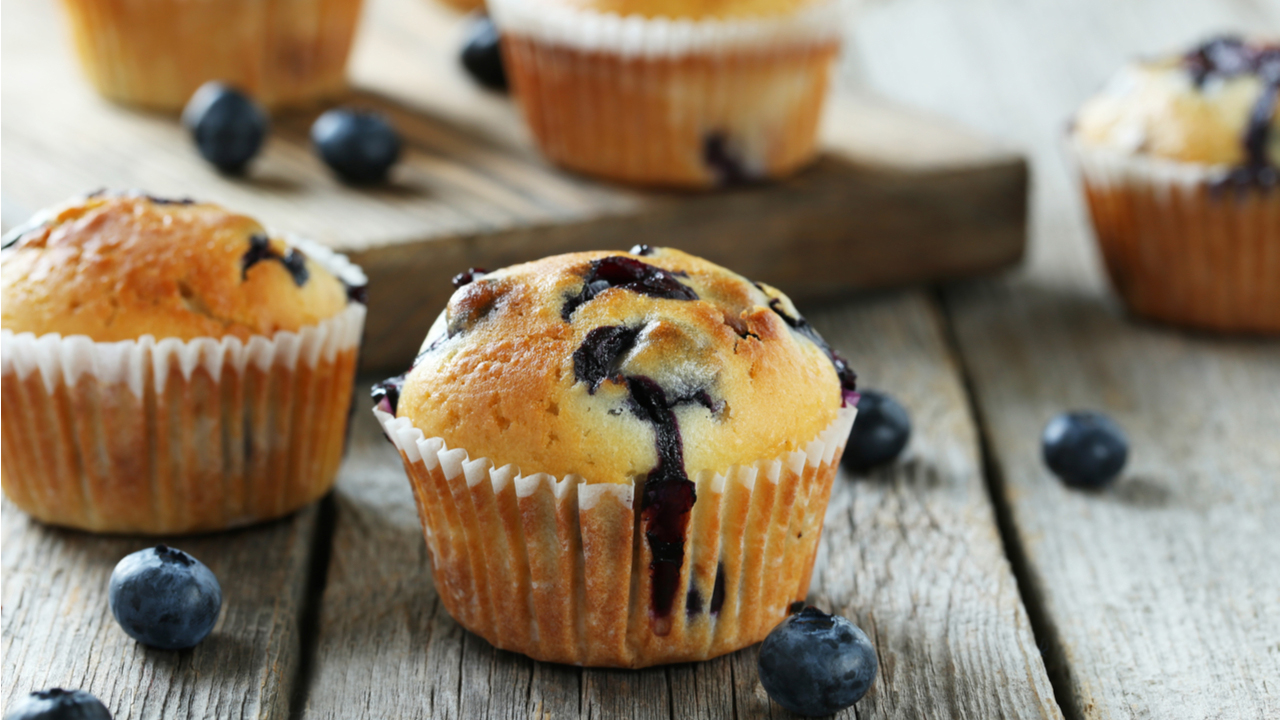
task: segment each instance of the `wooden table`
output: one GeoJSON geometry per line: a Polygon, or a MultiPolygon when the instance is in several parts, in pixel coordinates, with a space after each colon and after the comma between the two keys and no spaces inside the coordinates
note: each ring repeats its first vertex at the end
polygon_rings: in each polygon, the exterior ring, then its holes
{"type": "MultiPolygon", "coordinates": [[[[1124,315],[1103,282],[1078,193],[1058,145],[1066,117],[1126,56],[1182,45],[1222,27],[1280,33],[1280,5],[1262,0],[1087,0],[895,0],[869,6],[849,25],[855,44],[841,78],[950,115],[1026,148],[1033,160],[1032,248],[1025,268],[1006,277],[859,297],[809,312],[814,323],[851,359],[866,386],[893,391],[911,410],[916,430],[904,459],[892,468],[837,480],[811,600],[854,619],[875,641],[882,669],[872,692],[843,718],[1216,718],[1250,720],[1280,717],[1280,343],[1199,336],[1133,322],[1124,315]],[[1130,466],[1117,486],[1100,494],[1068,491],[1048,474],[1038,459],[1038,432],[1050,415],[1074,406],[1106,410],[1128,430],[1133,448],[1130,466]]],[[[204,644],[184,654],[146,650],[126,638],[110,618],[104,595],[113,562],[146,541],[100,538],[37,526],[6,502],[3,509],[3,700],[48,685],[86,688],[104,699],[117,718],[224,717],[386,718],[391,717],[785,717],[756,683],[753,649],[706,663],[628,672],[588,670],[537,663],[495,649],[459,628],[440,607],[429,580],[423,544],[398,459],[361,408],[347,462],[333,496],[292,518],[249,531],[182,541],[218,573],[228,602],[219,626],[204,644]]]]}

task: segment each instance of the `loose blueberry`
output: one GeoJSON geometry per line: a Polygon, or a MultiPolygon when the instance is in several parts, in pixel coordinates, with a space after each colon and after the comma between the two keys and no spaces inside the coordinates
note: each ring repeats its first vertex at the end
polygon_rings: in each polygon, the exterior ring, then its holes
{"type": "Polygon", "coordinates": [[[489,89],[505,93],[508,89],[508,82],[502,59],[500,44],[500,36],[493,22],[486,16],[479,16],[472,20],[468,29],[460,57],[462,65],[477,82],[489,89]]]}
{"type": "Polygon", "coordinates": [[[201,86],[187,103],[182,116],[183,124],[190,132],[202,157],[223,172],[231,174],[241,174],[249,162],[259,151],[268,132],[269,124],[266,113],[251,99],[241,92],[217,82],[208,82],[201,86]]]}
{"type": "Polygon", "coordinates": [[[1128,441],[1122,429],[1110,418],[1100,413],[1087,411],[1076,411],[1061,414],[1053,418],[1045,427],[1042,434],[1042,453],[1046,465],[1069,486],[1088,488],[1098,488],[1110,483],[1119,475],[1126,463],[1128,455],[1128,441]]]}
{"type": "Polygon", "coordinates": [[[877,391],[863,390],[857,402],[857,415],[842,457],[843,465],[855,472],[861,472],[891,462],[898,457],[908,443],[911,430],[910,419],[904,407],[891,396],[877,391]]]}
{"type": "Polygon", "coordinates": [[[761,647],[758,664],[760,682],[772,699],[789,711],[806,716],[831,715],[854,704],[863,697],[874,681],[878,665],[876,653],[866,634],[845,618],[826,614],[811,606],[781,622],[767,637],[761,647]]]}
{"type": "Polygon", "coordinates": [[[193,647],[209,634],[217,620],[222,601],[220,585],[212,572],[192,556],[180,550],[160,545],[128,555],[119,562],[112,573],[109,588],[110,607],[117,621],[127,634],[145,645],[162,649],[184,649],[193,647]]]}
{"type": "Polygon", "coordinates": [[[384,181],[401,152],[401,139],[386,117],[376,113],[340,108],[324,112],[311,127],[311,139],[324,162],[344,181],[353,184],[372,184],[384,181]]]}
{"type": "Polygon", "coordinates": [[[111,716],[106,707],[90,693],[80,690],[64,690],[59,687],[46,690],[33,692],[13,703],[4,716],[4,720],[111,720],[111,716]]]}

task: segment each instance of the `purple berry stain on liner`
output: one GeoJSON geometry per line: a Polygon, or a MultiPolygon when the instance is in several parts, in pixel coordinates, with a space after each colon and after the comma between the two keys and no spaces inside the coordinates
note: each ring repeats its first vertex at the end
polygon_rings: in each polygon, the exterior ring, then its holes
{"type": "MultiPolygon", "coordinates": [[[[621,359],[630,351],[643,327],[604,326],[591,330],[573,355],[575,378],[586,385],[591,395],[606,381],[625,384],[628,391],[628,410],[654,427],[657,463],[644,480],[641,504],[641,521],[651,553],[650,574],[652,585],[651,610],[655,635],[665,635],[670,629],[670,618],[679,588],[685,552],[685,538],[690,512],[696,500],[696,487],[688,477],[684,466],[682,438],[674,409],[681,404],[696,403],[716,414],[725,404],[714,402],[704,389],[670,400],[656,382],[646,376],[623,376],[620,371],[621,359]]],[[[694,613],[702,611],[702,598],[696,589],[691,588],[686,595],[686,612],[694,613]]],[[[719,578],[710,604],[716,613],[723,601],[723,579],[719,578]]]]}
{"type": "Polygon", "coordinates": [[[368,288],[367,284],[354,285],[342,280],[343,284],[346,290],[348,301],[364,305],[368,305],[368,288]]]}
{"type": "Polygon", "coordinates": [[[718,186],[735,186],[748,184],[755,179],[745,168],[743,164],[738,158],[725,134],[721,132],[714,132],[705,136],[703,142],[703,163],[713,170],[718,186]]]}
{"type": "Polygon", "coordinates": [[[397,412],[399,399],[405,383],[406,376],[402,375],[389,378],[374,384],[371,390],[371,396],[375,407],[394,416],[397,412]]]}
{"type": "Polygon", "coordinates": [[[247,279],[247,273],[250,268],[260,262],[272,260],[278,261],[290,274],[295,284],[299,287],[303,287],[309,278],[309,273],[306,267],[304,254],[295,248],[291,248],[283,255],[279,255],[271,248],[269,238],[261,234],[255,234],[249,237],[250,248],[241,259],[242,281],[247,279]]]}

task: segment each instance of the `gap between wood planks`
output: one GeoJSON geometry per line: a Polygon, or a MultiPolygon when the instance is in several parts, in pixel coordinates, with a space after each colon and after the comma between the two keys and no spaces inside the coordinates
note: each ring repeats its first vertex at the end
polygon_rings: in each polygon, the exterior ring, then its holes
{"type": "Polygon", "coordinates": [[[995,518],[1004,553],[1010,564],[1020,598],[1025,609],[1057,703],[1066,720],[1084,720],[1084,714],[1071,690],[1070,669],[1063,644],[1045,609],[1044,598],[1033,581],[1030,562],[1018,539],[1002,475],[992,449],[986,419],[978,402],[971,369],[961,349],[956,333],[954,311],[943,288],[936,285],[929,293],[942,315],[943,338],[960,377],[978,438],[981,468],[987,493],[993,505],[995,518]]]}
{"type": "MultiPolygon", "coordinates": [[[[290,693],[289,717],[293,720],[300,720],[305,710],[307,697],[313,676],[313,662],[319,635],[319,619],[324,589],[327,583],[328,570],[332,554],[337,511],[333,491],[329,491],[319,502],[308,571],[305,580],[306,586],[299,621],[299,658],[293,686],[290,693]]],[[[363,387],[357,378],[356,393],[363,387]]]]}

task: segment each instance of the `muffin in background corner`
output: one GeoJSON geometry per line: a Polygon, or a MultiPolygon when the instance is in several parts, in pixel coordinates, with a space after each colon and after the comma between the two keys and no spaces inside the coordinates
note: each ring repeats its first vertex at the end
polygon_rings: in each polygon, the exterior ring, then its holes
{"type": "Polygon", "coordinates": [[[1080,171],[1097,238],[1113,286],[1134,314],[1182,326],[1225,332],[1280,333],[1280,111],[1280,43],[1224,37],[1209,41],[1183,55],[1138,62],[1123,69],[1102,93],[1091,99],[1077,112],[1069,140],[1080,171]]]}
{"type": "Polygon", "coordinates": [[[649,185],[702,188],[787,176],[814,158],[817,128],[827,90],[831,65],[840,45],[841,11],[837,0],[489,0],[489,10],[502,35],[506,69],[525,118],[544,155],[567,168],[614,180],[649,185]]]}
{"type": "Polygon", "coordinates": [[[96,194],[47,212],[6,236],[0,253],[3,422],[0,485],[11,502],[43,522],[99,532],[169,534],[217,530],[283,516],[327,493],[341,460],[365,308],[363,273],[340,255],[302,239],[271,237],[256,221],[217,206],[131,194],[96,194]]]}
{"type": "Polygon", "coordinates": [[[454,281],[459,287],[426,339],[410,373],[375,386],[376,414],[400,453],[413,489],[440,599],[456,620],[495,645],[545,661],[594,666],[636,667],[708,659],[758,642],[807,594],[833,479],[857,409],[853,373],[780,292],[695,257],[670,249],[641,246],[628,253],[590,252],[556,256],[492,272],[463,274],[454,281]]]}
{"type": "Polygon", "coordinates": [[[437,0],[441,3],[461,12],[482,11],[485,7],[485,0],[437,0]]]}
{"type": "Polygon", "coordinates": [[[346,87],[345,66],[361,10],[360,0],[85,0],[61,0],[84,74],[104,97],[124,103],[165,110],[180,110],[200,84],[216,79],[245,92],[267,107],[308,104],[340,94],[346,87]]]}

